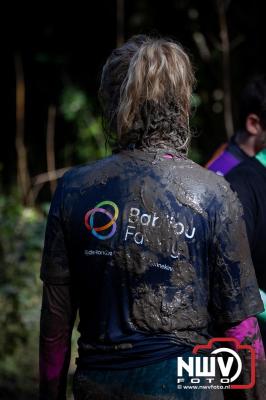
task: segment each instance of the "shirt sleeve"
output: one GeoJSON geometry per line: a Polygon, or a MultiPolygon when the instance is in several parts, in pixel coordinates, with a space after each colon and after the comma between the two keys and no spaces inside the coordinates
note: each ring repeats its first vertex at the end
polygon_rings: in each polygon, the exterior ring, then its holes
{"type": "Polygon", "coordinates": [[[42,306],[40,324],[39,369],[40,384],[39,387],[39,400],[66,400],[67,376],[69,367],[71,352],[71,338],[74,322],[76,317],[77,307],[76,297],[72,285],[52,285],[44,283],[43,288],[42,306]]]}
{"type": "Polygon", "coordinates": [[[66,284],[70,282],[70,271],[68,251],[66,241],[66,237],[64,229],[63,220],[63,178],[60,178],[51,203],[47,221],[44,245],[41,267],[40,277],[43,282],[54,284],[66,284]]]}
{"type": "Polygon", "coordinates": [[[214,221],[212,229],[212,235],[210,248],[211,268],[210,282],[211,286],[210,307],[213,318],[218,324],[235,323],[239,322],[264,310],[260,296],[249,247],[243,215],[243,209],[236,195],[230,188],[229,184],[225,180],[221,185],[221,192],[217,204],[214,221]]]}

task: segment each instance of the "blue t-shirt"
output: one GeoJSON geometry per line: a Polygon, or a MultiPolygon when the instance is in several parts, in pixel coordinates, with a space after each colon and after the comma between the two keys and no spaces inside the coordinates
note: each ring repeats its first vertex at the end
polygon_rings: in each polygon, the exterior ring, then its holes
{"type": "Polygon", "coordinates": [[[165,158],[163,154],[137,150],[126,150],[103,160],[71,169],[60,180],[52,202],[48,219],[41,272],[41,279],[49,284],[72,284],[77,294],[80,319],[79,357],[76,363],[88,368],[120,369],[151,364],[156,361],[174,357],[197,344],[206,343],[213,333],[213,327],[221,324],[236,323],[263,310],[248,246],[242,210],[237,198],[224,179],[206,170],[189,160],[181,157],[165,158]]]}

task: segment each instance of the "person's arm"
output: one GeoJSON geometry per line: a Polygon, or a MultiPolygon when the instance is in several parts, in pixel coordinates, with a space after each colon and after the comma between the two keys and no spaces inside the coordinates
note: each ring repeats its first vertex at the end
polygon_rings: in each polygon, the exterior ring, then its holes
{"type": "Polygon", "coordinates": [[[64,222],[64,178],[60,178],[55,193],[52,200],[47,222],[44,247],[43,252],[40,277],[43,282],[43,295],[40,325],[40,336],[39,359],[40,385],[39,396],[40,400],[61,400],[66,399],[66,390],[67,374],[69,366],[71,347],[71,338],[72,330],[76,315],[77,305],[70,265],[69,249],[66,232],[68,227],[64,222]]]}
{"type": "MultiPolygon", "coordinates": [[[[228,393],[225,392],[225,399],[234,400],[263,400],[265,397],[265,392],[266,388],[265,383],[266,366],[265,353],[263,344],[257,319],[256,317],[250,317],[224,330],[225,337],[237,339],[240,344],[248,344],[252,346],[255,351],[256,360],[255,381],[255,386],[248,390],[235,390],[228,393]]],[[[251,371],[251,362],[249,354],[242,354],[241,360],[242,362],[242,371],[239,384],[245,384],[250,381],[251,371]]]]}
{"type": "Polygon", "coordinates": [[[255,350],[257,364],[258,363],[263,360],[265,361],[265,353],[263,344],[257,319],[256,317],[250,317],[237,324],[225,330],[225,336],[235,338],[242,344],[250,344],[255,350]]]}
{"type": "Polygon", "coordinates": [[[66,391],[67,377],[71,353],[71,336],[77,310],[75,296],[70,285],[53,285],[44,283],[43,288],[43,296],[41,313],[40,328],[39,368],[40,372],[40,386],[39,396],[40,400],[66,400],[66,391]]]}

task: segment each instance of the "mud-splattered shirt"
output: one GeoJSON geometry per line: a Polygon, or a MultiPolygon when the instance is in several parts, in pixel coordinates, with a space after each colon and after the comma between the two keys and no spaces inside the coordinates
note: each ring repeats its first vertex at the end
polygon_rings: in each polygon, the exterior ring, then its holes
{"type": "Polygon", "coordinates": [[[236,196],[224,179],[204,169],[187,159],[176,157],[166,158],[159,152],[155,153],[138,150],[127,150],[100,161],[75,168],[66,173],[59,182],[51,207],[48,220],[41,272],[41,278],[48,285],[72,285],[76,292],[80,317],[79,329],[80,335],[78,364],[91,368],[117,369],[145,365],[175,356],[194,344],[205,343],[212,334],[211,325],[236,323],[263,310],[251,259],[241,208],[236,196]]]}

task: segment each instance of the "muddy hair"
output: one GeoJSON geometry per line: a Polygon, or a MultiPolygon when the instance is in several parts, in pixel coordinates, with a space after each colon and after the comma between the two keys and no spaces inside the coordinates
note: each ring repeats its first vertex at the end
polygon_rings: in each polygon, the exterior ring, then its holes
{"type": "Polygon", "coordinates": [[[133,37],[121,47],[114,50],[108,59],[103,69],[99,97],[107,123],[107,132],[116,132],[119,145],[123,148],[132,145],[138,148],[165,148],[172,149],[178,152],[187,153],[191,135],[189,124],[191,94],[195,80],[192,66],[188,56],[180,45],[168,39],[152,38],[142,35],[133,37]]]}

